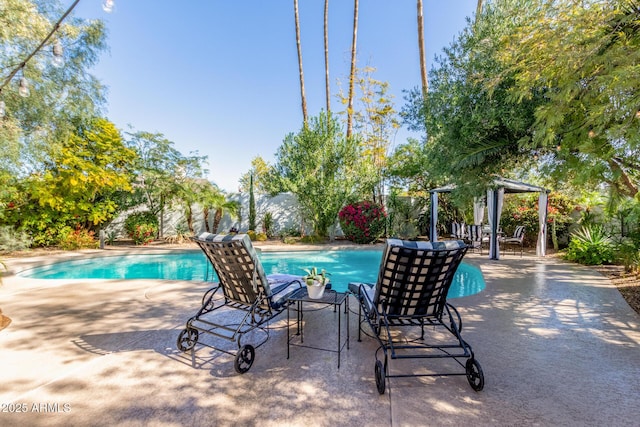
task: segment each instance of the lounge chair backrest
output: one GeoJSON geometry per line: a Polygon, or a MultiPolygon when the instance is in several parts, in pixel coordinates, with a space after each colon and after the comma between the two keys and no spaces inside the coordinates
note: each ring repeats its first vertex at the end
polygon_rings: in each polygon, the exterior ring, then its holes
{"type": "Polygon", "coordinates": [[[470,225],[469,227],[468,225],[469,240],[473,242],[482,242],[483,234],[483,229],[482,225],[470,225]]]}
{"type": "Polygon", "coordinates": [[[373,301],[380,313],[385,312],[390,316],[441,316],[446,302],[447,294],[455,273],[468,248],[464,242],[457,240],[434,242],[417,242],[388,239],[384,251],[381,263],[373,301]]]}
{"type": "Polygon", "coordinates": [[[244,234],[227,235],[204,233],[193,239],[200,246],[215,270],[226,298],[232,301],[252,306],[257,300],[260,293],[265,297],[260,307],[264,309],[270,309],[270,298],[272,293],[264,271],[248,235],[244,234]]]}

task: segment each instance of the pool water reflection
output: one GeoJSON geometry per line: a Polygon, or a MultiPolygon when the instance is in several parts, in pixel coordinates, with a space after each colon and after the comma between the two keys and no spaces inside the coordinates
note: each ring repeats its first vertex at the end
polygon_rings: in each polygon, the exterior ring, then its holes
{"type": "MultiPolygon", "coordinates": [[[[185,251],[165,254],[128,255],[67,261],[35,268],[21,272],[18,276],[44,279],[144,279],[189,280],[200,281],[213,278],[211,268],[201,251],[185,251]]],[[[303,269],[315,266],[330,272],[333,288],[339,291],[346,291],[349,282],[375,283],[382,254],[381,250],[339,250],[329,251],[264,252],[259,255],[266,274],[278,273],[305,274],[303,269]]],[[[474,294],[484,290],[485,284],[481,271],[476,267],[463,263],[459,267],[449,293],[449,299],[474,294]]]]}

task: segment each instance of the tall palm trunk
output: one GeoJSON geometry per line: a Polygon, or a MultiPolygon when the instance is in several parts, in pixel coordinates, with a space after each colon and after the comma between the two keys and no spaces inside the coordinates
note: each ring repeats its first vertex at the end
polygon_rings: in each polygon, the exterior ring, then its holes
{"type": "Polygon", "coordinates": [[[301,96],[302,111],[303,117],[303,121],[306,127],[307,121],[307,110],[304,80],[302,57],[301,47],[300,28],[299,17],[298,4],[298,0],[294,0],[295,25],[296,37],[297,50],[300,82],[301,96]]]}
{"type": "Polygon", "coordinates": [[[477,3],[477,7],[475,19],[475,23],[476,25],[482,12],[483,4],[483,0],[478,0],[477,3]]]}
{"type": "MultiPolygon", "coordinates": [[[[330,113],[330,90],[329,69],[329,65],[328,26],[328,20],[329,0],[325,0],[324,9],[324,44],[325,66],[325,75],[326,97],[326,107],[327,113],[330,113]]],[[[330,117],[330,114],[327,114],[328,121],[330,117]]]]}
{"type": "Polygon", "coordinates": [[[203,210],[204,222],[205,226],[205,230],[208,234],[210,232],[210,228],[209,219],[210,210],[208,207],[204,207],[203,210]]]}
{"type": "Polygon", "coordinates": [[[424,31],[423,4],[422,0],[417,0],[417,13],[418,35],[419,52],[420,60],[420,72],[422,84],[422,92],[423,98],[426,98],[426,94],[428,93],[428,82],[427,75],[426,56],[425,52],[424,31]]]}
{"type": "Polygon", "coordinates": [[[351,52],[351,66],[349,80],[349,88],[347,112],[347,130],[346,135],[348,139],[351,136],[353,131],[353,109],[354,87],[356,67],[356,50],[357,34],[358,14],[359,0],[354,0],[354,9],[353,30],[351,52]]]}
{"type": "Polygon", "coordinates": [[[222,208],[219,208],[215,210],[215,211],[212,228],[212,232],[217,234],[223,214],[222,208]]]}

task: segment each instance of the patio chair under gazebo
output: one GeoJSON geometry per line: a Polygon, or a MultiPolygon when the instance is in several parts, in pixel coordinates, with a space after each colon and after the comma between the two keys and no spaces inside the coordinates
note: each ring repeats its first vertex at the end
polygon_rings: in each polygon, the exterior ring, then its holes
{"type": "MultiPolygon", "coordinates": [[[[548,190],[541,187],[500,177],[496,177],[487,189],[486,197],[488,214],[488,220],[490,228],[489,251],[489,259],[500,259],[498,236],[498,230],[500,226],[500,218],[505,193],[518,193],[535,192],[539,193],[539,229],[536,248],[536,255],[541,256],[546,256],[547,224],[548,190]]],[[[456,185],[448,185],[430,190],[431,201],[430,240],[437,241],[437,222],[438,194],[455,191],[456,185]]],[[[484,211],[484,205],[478,197],[474,204],[474,223],[481,224],[484,211]]]]}

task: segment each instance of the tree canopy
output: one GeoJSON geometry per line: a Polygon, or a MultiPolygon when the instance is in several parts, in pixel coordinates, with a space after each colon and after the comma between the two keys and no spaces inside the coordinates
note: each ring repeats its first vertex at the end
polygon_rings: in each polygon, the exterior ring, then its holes
{"type": "Polygon", "coordinates": [[[336,118],[323,112],[317,116],[310,118],[307,124],[296,134],[289,134],[279,148],[276,157],[276,163],[273,168],[270,181],[277,184],[275,191],[288,191],[296,196],[305,218],[311,221],[316,235],[327,236],[330,227],[336,224],[338,212],[353,192],[355,175],[351,173],[358,153],[358,144],[355,139],[345,137],[336,118]]]}
{"type": "Polygon", "coordinates": [[[603,183],[626,195],[637,195],[638,177],[638,92],[640,81],[637,72],[640,8],[627,0],[588,1],[496,0],[485,5],[481,16],[473,23],[469,20],[467,27],[437,60],[437,64],[431,71],[429,92],[425,103],[418,88],[411,91],[403,115],[412,128],[424,130],[427,134],[421,148],[409,145],[399,150],[394,160],[395,168],[400,171],[422,171],[430,183],[477,183],[469,190],[477,193],[494,174],[525,178],[536,170],[552,184],[594,188],[603,183]],[[405,155],[419,150],[419,157],[405,155]]]}

